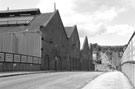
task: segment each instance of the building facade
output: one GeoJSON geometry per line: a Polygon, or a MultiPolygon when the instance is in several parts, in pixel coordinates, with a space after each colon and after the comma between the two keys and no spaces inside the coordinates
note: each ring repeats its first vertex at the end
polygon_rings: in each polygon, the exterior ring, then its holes
{"type": "Polygon", "coordinates": [[[88,40],[88,39],[86,36],[85,38],[82,50],[81,49],[81,54],[80,59],[81,57],[80,62],[81,60],[81,64],[80,67],[81,65],[81,70],[86,70],[84,71],[92,70],[90,71],[94,70],[94,66],[95,66],[93,63],[92,50],[92,46],[89,47],[88,40]]]}
{"type": "Polygon", "coordinates": [[[35,29],[31,29],[29,28],[31,24],[32,20],[34,20],[35,17],[40,14],[40,13],[39,9],[29,9],[25,10],[14,10],[4,11],[0,12],[0,55],[1,59],[0,64],[0,71],[25,71],[40,70],[41,60],[41,33],[35,29]]]}
{"type": "Polygon", "coordinates": [[[92,51],[92,45],[89,46],[88,42],[87,37],[86,37],[83,48],[80,52],[80,43],[79,36],[76,25],[69,27],[64,27],[64,26],[62,21],[58,9],[53,12],[45,13],[41,13],[39,9],[23,9],[21,10],[15,10],[1,11],[0,14],[0,71],[24,71],[45,70],[54,70],[58,71],[87,70],[93,70],[92,51]]]}
{"type": "Polygon", "coordinates": [[[113,69],[120,70],[121,68],[120,69],[121,60],[120,62],[123,52],[125,51],[123,50],[125,46],[124,45],[122,46],[105,46],[97,45],[97,43],[95,47],[95,44],[92,44],[94,48],[92,48],[96,51],[93,53],[97,53],[95,54],[96,56],[95,64],[96,64],[95,68],[96,66],[95,70],[106,71],[110,70],[108,69],[113,69]],[[103,66],[105,67],[101,67],[101,65],[103,66]],[[104,68],[106,69],[103,69],[104,68]]]}
{"type": "Polygon", "coordinates": [[[47,24],[42,24],[41,28],[40,26],[40,30],[42,33],[42,64],[43,62],[42,66],[42,69],[45,70],[67,70],[67,66],[66,62],[67,64],[67,56],[66,54],[67,54],[66,48],[67,50],[67,38],[65,30],[59,14],[58,10],[55,11],[49,14],[50,16],[48,20],[47,19],[47,24]]]}
{"type": "Polygon", "coordinates": [[[65,28],[66,33],[68,38],[67,53],[67,55],[69,62],[69,66],[70,70],[79,70],[80,68],[79,69],[80,61],[80,44],[79,35],[77,30],[77,26],[75,24],[74,26],[66,27],[65,28]]]}

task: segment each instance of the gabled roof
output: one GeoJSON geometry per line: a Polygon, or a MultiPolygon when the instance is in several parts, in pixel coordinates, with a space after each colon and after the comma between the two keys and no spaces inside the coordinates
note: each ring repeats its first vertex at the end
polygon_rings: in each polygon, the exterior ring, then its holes
{"type": "Polygon", "coordinates": [[[83,45],[82,50],[89,50],[89,48],[88,39],[86,35],[83,45]]]}
{"type": "Polygon", "coordinates": [[[70,38],[71,35],[75,29],[75,26],[71,26],[69,27],[65,27],[65,30],[68,38],[70,38]]]}
{"type": "MultiPolygon", "coordinates": [[[[17,26],[19,25],[13,26],[7,26],[9,25],[2,27],[1,25],[0,28],[0,32],[11,32],[26,31],[30,31],[39,30],[40,26],[46,26],[46,25],[57,11],[53,12],[47,13],[45,13],[33,15],[31,15],[35,17],[30,21],[31,22],[27,25],[23,25],[17,26]]],[[[26,11],[33,11],[33,9],[29,10],[26,11]]],[[[20,18],[22,17],[24,16],[20,16],[20,18]]],[[[14,12],[14,11],[12,11],[10,12],[14,12]]],[[[19,18],[18,15],[17,18],[19,18]]],[[[15,13],[16,12],[18,11],[15,11],[15,13]]],[[[21,11],[20,9],[19,11],[21,11]]],[[[1,15],[1,11],[0,13],[1,15]]],[[[11,18],[10,16],[9,18],[11,18]]]]}
{"type": "Polygon", "coordinates": [[[76,39],[78,42],[79,50],[80,48],[80,41],[78,32],[77,27],[76,25],[73,26],[65,27],[65,31],[68,39],[70,38],[73,33],[77,36],[77,39],[76,39]]]}

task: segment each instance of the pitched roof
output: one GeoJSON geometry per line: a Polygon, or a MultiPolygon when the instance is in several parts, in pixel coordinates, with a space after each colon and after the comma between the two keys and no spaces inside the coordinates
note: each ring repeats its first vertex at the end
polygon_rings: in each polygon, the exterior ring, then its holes
{"type": "MultiPolygon", "coordinates": [[[[41,25],[44,26],[49,22],[53,15],[54,13],[55,15],[55,12],[51,12],[49,13],[44,13],[36,15],[31,15],[34,17],[30,22],[28,25],[18,25],[20,26],[16,25],[14,26],[10,26],[6,25],[8,26],[2,26],[4,27],[0,26],[0,32],[14,32],[23,31],[27,31],[25,30],[30,31],[39,30],[39,29],[41,25]]],[[[22,17],[24,16],[20,16],[20,18],[22,17]]],[[[17,18],[19,18],[18,15],[17,18]]],[[[11,18],[13,17],[8,17],[11,18]]],[[[30,11],[29,9],[28,11],[30,11]]],[[[1,15],[1,11],[0,13],[1,15]]]]}
{"type": "Polygon", "coordinates": [[[83,45],[82,50],[89,50],[89,48],[88,39],[86,35],[83,45]]]}
{"type": "Polygon", "coordinates": [[[38,30],[41,25],[44,26],[48,23],[50,19],[53,14],[54,13],[44,13],[40,15],[35,17],[34,20],[29,24],[31,25],[26,28],[29,30],[38,30]]]}
{"type": "Polygon", "coordinates": [[[70,37],[73,32],[75,28],[75,26],[70,27],[72,26],[68,27],[65,27],[65,30],[68,38],[70,38],[70,37]]]}

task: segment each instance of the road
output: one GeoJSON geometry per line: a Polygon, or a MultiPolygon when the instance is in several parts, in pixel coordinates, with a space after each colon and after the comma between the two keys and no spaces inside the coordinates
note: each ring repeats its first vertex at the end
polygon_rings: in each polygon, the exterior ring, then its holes
{"type": "Polygon", "coordinates": [[[103,73],[101,72],[53,72],[49,73],[46,73],[32,74],[16,76],[8,77],[4,77],[0,78],[0,89],[81,89],[83,87],[89,82],[99,75],[103,73]]]}

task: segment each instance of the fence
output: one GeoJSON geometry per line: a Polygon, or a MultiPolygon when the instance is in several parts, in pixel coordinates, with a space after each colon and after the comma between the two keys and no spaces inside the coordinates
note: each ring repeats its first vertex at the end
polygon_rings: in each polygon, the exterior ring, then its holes
{"type": "Polygon", "coordinates": [[[0,70],[1,72],[6,71],[31,71],[40,70],[41,60],[41,58],[39,57],[26,55],[13,53],[5,52],[0,52],[0,70]]]}
{"type": "Polygon", "coordinates": [[[128,43],[128,45],[125,51],[124,52],[124,53],[121,60],[121,64],[122,72],[124,72],[130,80],[135,87],[135,36],[134,38],[135,33],[134,33],[128,43]]]}

